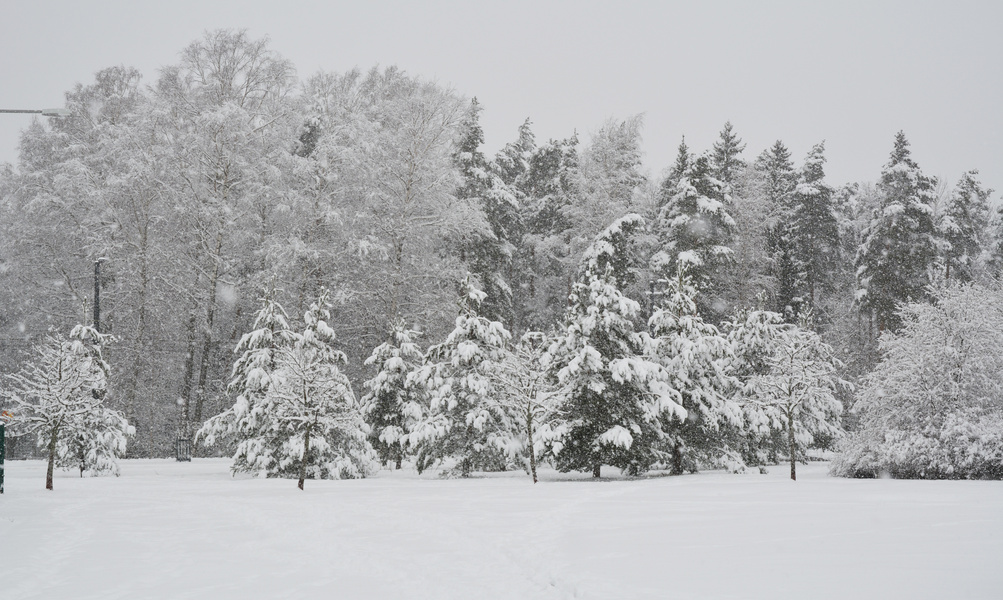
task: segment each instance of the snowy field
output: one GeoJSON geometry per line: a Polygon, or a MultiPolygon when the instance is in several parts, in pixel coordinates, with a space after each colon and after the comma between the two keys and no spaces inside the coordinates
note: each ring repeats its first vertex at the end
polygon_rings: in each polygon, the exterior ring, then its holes
{"type": "Polygon", "coordinates": [[[799,482],[788,481],[785,467],[774,467],[769,475],[708,473],[688,476],[592,481],[586,477],[545,471],[540,485],[514,473],[467,480],[440,480],[401,472],[355,481],[307,481],[305,493],[293,481],[230,478],[225,460],[197,460],[189,465],[168,461],[124,461],[121,478],[78,478],[67,472],[58,473],[53,492],[45,492],[43,462],[8,461],[6,494],[0,498],[0,599],[305,598],[405,598],[786,599],[996,599],[1003,598],[1003,482],[850,480],[829,478],[822,463],[800,468],[799,482]]]}

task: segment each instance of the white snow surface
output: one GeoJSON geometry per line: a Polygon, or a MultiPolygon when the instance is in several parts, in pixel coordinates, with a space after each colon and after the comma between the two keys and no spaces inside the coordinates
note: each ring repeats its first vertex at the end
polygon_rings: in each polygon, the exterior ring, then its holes
{"type": "Polygon", "coordinates": [[[990,599],[1003,594],[1003,482],[850,480],[828,477],[826,463],[798,467],[799,481],[789,481],[787,467],[773,467],[768,475],[720,473],[629,479],[604,466],[602,480],[544,469],[536,486],[521,472],[446,481],[411,471],[383,472],[367,480],[307,481],[303,492],[290,480],[231,478],[226,459],[196,459],[190,464],[156,459],[122,461],[122,477],[78,478],[70,472],[58,472],[53,492],[44,491],[44,462],[7,461],[6,493],[0,497],[0,599],[269,599],[276,598],[597,599],[828,598],[990,599]]]}

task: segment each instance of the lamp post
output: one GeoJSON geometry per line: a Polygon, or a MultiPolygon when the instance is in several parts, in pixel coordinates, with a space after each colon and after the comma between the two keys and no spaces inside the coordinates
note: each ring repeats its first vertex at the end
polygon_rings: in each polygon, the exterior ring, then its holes
{"type": "Polygon", "coordinates": [[[60,108],[51,108],[47,109],[0,109],[0,113],[27,114],[39,114],[50,117],[67,117],[71,115],[71,111],[60,108]]]}

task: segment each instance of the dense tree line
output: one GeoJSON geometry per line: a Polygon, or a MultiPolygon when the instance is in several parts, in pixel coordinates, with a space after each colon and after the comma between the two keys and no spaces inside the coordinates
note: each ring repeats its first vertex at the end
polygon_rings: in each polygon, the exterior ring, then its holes
{"type": "Polygon", "coordinates": [[[215,31],[194,42],[147,87],[135,69],[112,67],[67,93],[68,118],[33,124],[22,136],[19,162],[0,173],[0,295],[0,365],[13,373],[49,331],[89,321],[100,289],[100,332],[116,339],[102,348],[108,367],[108,402],[135,427],[131,456],[169,456],[178,437],[226,442],[237,469],[287,472],[299,477],[365,474],[373,461],[398,465],[411,454],[422,468],[454,459],[460,473],[552,458],[559,468],[598,472],[604,463],[636,474],[662,463],[678,472],[705,464],[752,464],[791,458],[841,435],[838,423],[855,400],[846,381],[862,382],[879,355],[878,336],[903,328],[903,304],[935,300],[931,286],[945,281],[989,286],[1003,267],[1003,226],[974,170],[951,189],[919,170],[900,131],[876,185],[827,183],[824,142],[817,143],[799,165],[781,140],[750,161],[731,122],[702,154],[681,142],[675,162],[656,180],[641,169],[641,117],[606,121],[589,137],[537,142],[528,119],[493,159],[484,155],[479,103],[392,67],[296,79],[294,67],[262,41],[234,31],[215,31]]]}

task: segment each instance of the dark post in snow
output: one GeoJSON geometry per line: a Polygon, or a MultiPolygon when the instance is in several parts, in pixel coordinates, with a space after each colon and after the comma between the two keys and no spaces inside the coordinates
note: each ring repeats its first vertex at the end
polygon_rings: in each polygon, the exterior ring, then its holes
{"type": "Polygon", "coordinates": [[[0,494],[2,494],[4,487],[4,467],[5,445],[5,424],[0,416],[0,494]]]}

